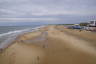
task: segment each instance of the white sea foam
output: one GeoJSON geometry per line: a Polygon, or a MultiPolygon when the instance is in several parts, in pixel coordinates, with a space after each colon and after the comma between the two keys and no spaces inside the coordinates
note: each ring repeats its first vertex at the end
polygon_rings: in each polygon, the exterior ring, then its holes
{"type": "Polygon", "coordinates": [[[17,30],[15,31],[10,31],[6,33],[0,34],[0,37],[5,36],[10,34],[19,33],[25,30],[17,30]]]}
{"type": "Polygon", "coordinates": [[[43,26],[38,26],[40,27],[30,28],[29,28],[21,30],[11,31],[6,33],[0,34],[0,38],[4,37],[2,36],[7,36],[7,37],[2,43],[1,41],[0,48],[0,49],[4,49],[5,48],[9,46],[7,45],[9,45],[15,40],[17,36],[25,33],[35,31],[39,29],[40,28],[45,27],[43,26]]]}

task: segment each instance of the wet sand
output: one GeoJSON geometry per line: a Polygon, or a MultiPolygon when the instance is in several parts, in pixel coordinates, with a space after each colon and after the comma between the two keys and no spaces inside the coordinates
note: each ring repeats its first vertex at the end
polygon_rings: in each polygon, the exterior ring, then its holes
{"type": "Polygon", "coordinates": [[[42,28],[39,30],[35,32],[24,34],[24,35],[19,37],[16,41],[16,42],[3,51],[0,55],[0,64],[96,64],[96,51],[95,47],[89,44],[89,42],[83,39],[76,38],[78,37],[76,36],[75,36],[65,33],[66,30],[62,27],[58,26],[49,26],[42,28]],[[65,30],[61,31],[63,30],[59,30],[61,28],[65,30]],[[58,27],[59,29],[57,29],[58,27]],[[43,39],[40,39],[41,38],[43,39]]]}

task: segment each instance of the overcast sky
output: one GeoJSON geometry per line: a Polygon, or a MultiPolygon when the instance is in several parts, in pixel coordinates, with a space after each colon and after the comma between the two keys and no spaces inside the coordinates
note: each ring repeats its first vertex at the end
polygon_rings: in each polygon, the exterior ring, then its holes
{"type": "Polygon", "coordinates": [[[14,22],[14,20],[18,22],[18,20],[20,20],[19,23],[22,20],[33,22],[39,22],[40,20],[40,22],[44,21],[42,22],[59,23],[78,23],[84,21],[92,20],[96,19],[96,0],[0,0],[0,22],[3,22],[8,20],[8,22],[14,22]],[[29,18],[31,19],[28,19],[29,18]]]}

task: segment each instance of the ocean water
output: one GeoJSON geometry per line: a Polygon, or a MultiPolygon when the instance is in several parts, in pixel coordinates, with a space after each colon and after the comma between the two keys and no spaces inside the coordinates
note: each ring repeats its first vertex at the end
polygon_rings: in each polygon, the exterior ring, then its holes
{"type": "Polygon", "coordinates": [[[27,32],[31,32],[43,26],[39,25],[35,25],[33,26],[0,26],[0,50],[1,48],[5,48],[10,44],[11,44],[12,41],[19,35],[27,32]]]}

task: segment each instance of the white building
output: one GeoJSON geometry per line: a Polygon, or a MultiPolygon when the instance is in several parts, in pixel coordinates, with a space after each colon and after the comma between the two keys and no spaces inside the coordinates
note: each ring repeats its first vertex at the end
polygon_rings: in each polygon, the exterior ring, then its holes
{"type": "Polygon", "coordinates": [[[89,27],[96,27],[96,21],[94,20],[95,21],[90,21],[89,23],[89,27]]]}

